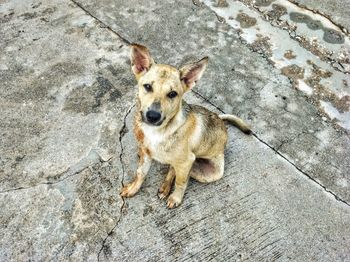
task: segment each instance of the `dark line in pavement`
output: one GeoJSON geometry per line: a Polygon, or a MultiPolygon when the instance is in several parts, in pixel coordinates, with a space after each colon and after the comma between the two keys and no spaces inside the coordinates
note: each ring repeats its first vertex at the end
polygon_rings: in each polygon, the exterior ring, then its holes
{"type": "MultiPolygon", "coordinates": [[[[119,155],[119,159],[121,163],[122,171],[122,177],[121,182],[122,188],[124,185],[125,169],[125,165],[123,160],[124,148],[122,141],[123,138],[126,133],[126,120],[128,116],[132,110],[135,106],[135,104],[133,104],[127,111],[124,117],[123,121],[123,125],[119,133],[119,142],[121,150],[119,155]]],[[[108,239],[113,233],[116,227],[117,227],[121,220],[123,215],[123,211],[126,204],[125,198],[121,196],[122,202],[122,204],[120,208],[120,214],[118,219],[112,229],[108,232],[106,237],[103,239],[102,244],[97,256],[97,260],[100,261],[100,257],[102,252],[105,248],[106,246],[106,242],[108,239]]]]}
{"type": "Polygon", "coordinates": [[[88,155],[83,158],[76,163],[70,166],[67,170],[53,176],[50,176],[46,177],[47,181],[37,183],[37,184],[26,186],[28,185],[17,186],[19,187],[6,189],[0,191],[0,194],[16,191],[29,189],[42,185],[54,185],[60,183],[81,173],[85,170],[89,168],[91,166],[98,163],[103,163],[107,162],[111,160],[111,158],[104,160],[102,158],[93,148],[88,154],[88,155]],[[90,163],[87,163],[82,166],[78,168],[76,168],[76,166],[81,164],[87,158],[88,158],[92,151],[93,152],[98,155],[98,159],[90,163]],[[49,180],[52,177],[58,177],[57,179],[49,180]]]}
{"type": "Polygon", "coordinates": [[[127,45],[131,44],[131,42],[117,32],[112,29],[112,28],[97,17],[94,15],[79,3],[74,0],[69,0],[72,2],[78,7],[83,10],[86,14],[90,16],[96,20],[102,25],[101,28],[105,28],[109,30],[111,32],[116,35],[126,43],[129,44],[127,45]]]}

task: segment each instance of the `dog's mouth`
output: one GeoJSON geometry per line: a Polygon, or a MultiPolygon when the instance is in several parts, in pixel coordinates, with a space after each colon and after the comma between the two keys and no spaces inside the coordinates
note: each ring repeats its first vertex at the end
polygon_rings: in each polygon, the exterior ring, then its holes
{"type": "Polygon", "coordinates": [[[147,124],[153,126],[158,126],[162,125],[162,124],[165,119],[166,118],[162,119],[159,121],[155,123],[150,122],[146,120],[147,121],[143,121],[147,124]]]}

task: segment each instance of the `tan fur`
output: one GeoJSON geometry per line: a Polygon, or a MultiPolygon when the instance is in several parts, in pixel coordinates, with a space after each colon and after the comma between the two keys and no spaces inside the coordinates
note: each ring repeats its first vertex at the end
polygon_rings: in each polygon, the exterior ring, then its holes
{"type": "Polygon", "coordinates": [[[218,115],[200,106],[187,104],[182,98],[183,94],[194,86],[205,70],[208,61],[207,57],[197,62],[183,66],[179,70],[169,65],[155,64],[146,47],[136,44],[131,46],[131,57],[132,69],[138,82],[137,112],[135,116],[134,131],[139,147],[139,164],[136,175],[133,181],[122,189],[121,196],[130,197],[137,193],[141,186],[150,167],[152,159],[170,165],[169,171],[159,190],[159,195],[161,199],[168,197],[166,205],[170,208],[178,206],[182,201],[189,177],[205,183],[216,181],[223,176],[224,168],[224,151],[227,141],[227,130],[222,120],[229,120],[244,132],[249,133],[250,129],[241,119],[232,115],[218,115]],[[145,115],[151,108],[155,108],[162,114],[159,122],[151,124],[145,115]],[[177,92],[177,97],[169,97],[170,92],[177,92]],[[175,190],[170,194],[171,188],[175,179],[175,190]],[[151,86],[151,91],[145,88],[145,84],[151,86]]]}

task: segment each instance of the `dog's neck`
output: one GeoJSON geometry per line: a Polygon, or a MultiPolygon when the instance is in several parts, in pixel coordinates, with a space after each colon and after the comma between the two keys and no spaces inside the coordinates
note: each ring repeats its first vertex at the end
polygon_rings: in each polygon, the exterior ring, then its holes
{"type": "Polygon", "coordinates": [[[187,115],[185,111],[183,109],[183,104],[185,104],[187,105],[185,101],[182,101],[180,105],[179,109],[173,117],[168,120],[162,128],[166,131],[172,133],[174,132],[183,125],[186,121],[187,115]]]}

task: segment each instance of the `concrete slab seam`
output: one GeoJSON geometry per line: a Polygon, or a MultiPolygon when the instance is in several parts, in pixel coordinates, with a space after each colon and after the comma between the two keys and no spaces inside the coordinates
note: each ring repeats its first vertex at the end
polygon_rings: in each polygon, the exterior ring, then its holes
{"type": "Polygon", "coordinates": [[[85,12],[88,15],[97,21],[102,25],[101,28],[105,28],[109,31],[116,35],[123,41],[127,44],[131,44],[131,42],[129,41],[117,32],[115,31],[109,26],[97,17],[90,12],[79,3],[74,0],[69,0],[73,3],[79,8],[85,12]]]}

